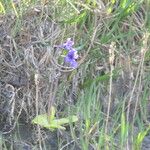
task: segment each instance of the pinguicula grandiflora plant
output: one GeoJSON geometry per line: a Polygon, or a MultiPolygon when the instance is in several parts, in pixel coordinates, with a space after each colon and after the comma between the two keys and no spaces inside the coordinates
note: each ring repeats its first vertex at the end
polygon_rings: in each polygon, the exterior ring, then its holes
{"type": "Polygon", "coordinates": [[[50,131],[54,131],[56,129],[60,129],[64,130],[67,129],[63,126],[77,121],[78,121],[78,120],[77,116],[74,115],[63,118],[58,118],[58,120],[55,116],[55,109],[52,105],[51,110],[51,111],[50,115],[46,114],[42,114],[35,117],[32,121],[33,124],[36,124],[41,126],[41,127],[49,129],[50,131]]]}
{"type": "MultiPolygon", "coordinates": [[[[47,111],[50,112],[46,114],[42,114],[35,117],[32,121],[33,124],[37,124],[41,126],[42,127],[47,128],[52,131],[55,129],[60,129],[65,130],[64,124],[65,125],[66,125],[70,123],[78,121],[78,117],[74,115],[65,117],[66,118],[57,118],[55,117],[56,109],[55,110],[54,106],[49,107],[51,108],[47,108],[51,111],[47,111]]],[[[76,60],[77,60],[78,56],[77,51],[74,47],[73,49],[74,42],[70,39],[72,38],[68,38],[66,42],[63,44],[57,47],[59,48],[63,50],[63,49],[67,51],[67,54],[65,55],[64,62],[69,64],[71,68],[77,68],[78,64],[76,60]]]]}

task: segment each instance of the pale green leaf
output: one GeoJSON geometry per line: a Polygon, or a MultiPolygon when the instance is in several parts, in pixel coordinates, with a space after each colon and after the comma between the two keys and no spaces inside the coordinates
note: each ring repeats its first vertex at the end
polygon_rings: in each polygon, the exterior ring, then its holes
{"type": "Polygon", "coordinates": [[[37,124],[41,126],[42,127],[47,128],[51,130],[57,129],[57,128],[65,130],[65,127],[61,126],[62,125],[66,125],[70,123],[78,121],[78,120],[77,116],[70,116],[66,118],[56,119],[50,120],[50,122],[49,122],[47,114],[41,114],[43,115],[39,115],[32,120],[33,125],[34,124],[37,124]]]}

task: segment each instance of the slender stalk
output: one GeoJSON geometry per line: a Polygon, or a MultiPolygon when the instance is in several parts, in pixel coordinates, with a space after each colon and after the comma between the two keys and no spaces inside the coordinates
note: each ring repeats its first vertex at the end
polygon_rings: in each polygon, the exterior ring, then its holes
{"type": "MultiPolygon", "coordinates": [[[[109,58],[110,68],[110,72],[109,87],[109,97],[108,101],[107,114],[106,118],[105,131],[105,136],[107,137],[108,128],[108,124],[109,120],[110,110],[112,98],[112,79],[114,67],[113,65],[114,59],[114,55],[115,43],[112,42],[109,49],[109,58]]],[[[105,149],[107,150],[108,149],[108,145],[106,139],[105,142],[106,140],[106,145],[105,149]]]]}
{"type": "MultiPolygon", "coordinates": [[[[37,70],[34,77],[35,77],[35,81],[36,91],[35,102],[36,100],[36,116],[40,115],[39,114],[39,75],[38,70],[37,70]]],[[[41,126],[37,125],[38,136],[39,146],[40,150],[42,150],[41,141],[41,134],[40,127],[41,126]]]]}

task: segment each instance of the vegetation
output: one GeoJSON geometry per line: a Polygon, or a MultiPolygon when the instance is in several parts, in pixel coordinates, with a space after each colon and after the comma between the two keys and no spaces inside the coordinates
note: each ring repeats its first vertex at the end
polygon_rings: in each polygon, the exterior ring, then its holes
{"type": "Polygon", "coordinates": [[[0,149],[5,150],[25,149],[46,150],[129,150],[146,150],[150,149],[149,139],[150,117],[150,52],[149,46],[150,38],[150,0],[89,0],[0,0],[0,87],[1,91],[0,96],[0,149]]]}

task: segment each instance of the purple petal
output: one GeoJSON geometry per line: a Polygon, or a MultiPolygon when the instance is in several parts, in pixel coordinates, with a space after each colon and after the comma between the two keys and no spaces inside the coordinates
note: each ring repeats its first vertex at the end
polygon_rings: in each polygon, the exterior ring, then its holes
{"type": "Polygon", "coordinates": [[[78,65],[76,61],[74,60],[73,59],[70,63],[71,67],[76,68],[78,65]]]}
{"type": "Polygon", "coordinates": [[[78,57],[77,51],[74,51],[74,59],[78,59],[79,55],[78,57]]]}
{"type": "Polygon", "coordinates": [[[69,51],[65,58],[65,62],[70,63],[70,66],[74,68],[76,68],[78,65],[74,57],[74,52],[77,52],[75,51],[69,51]]]}
{"type": "Polygon", "coordinates": [[[68,38],[66,42],[62,45],[63,48],[67,50],[72,50],[73,48],[71,47],[75,44],[74,43],[71,39],[72,38],[68,38]]]}
{"type": "Polygon", "coordinates": [[[67,55],[70,59],[74,59],[74,51],[69,51],[67,55]]]}
{"type": "Polygon", "coordinates": [[[68,58],[68,54],[65,58],[65,62],[71,62],[73,60],[71,60],[69,56],[68,58]]]}
{"type": "Polygon", "coordinates": [[[69,55],[67,56],[71,58],[69,59],[77,59],[78,57],[77,51],[74,49],[72,50],[70,50],[67,55],[69,55]]]}
{"type": "Polygon", "coordinates": [[[74,41],[71,40],[71,38],[68,38],[66,44],[71,47],[74,45],[74,41]]]}

